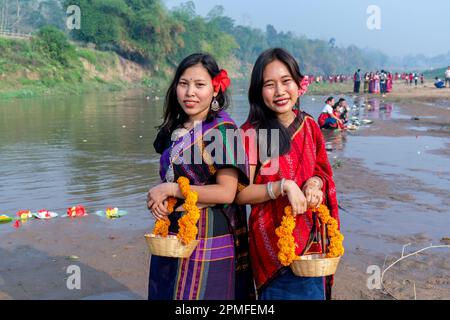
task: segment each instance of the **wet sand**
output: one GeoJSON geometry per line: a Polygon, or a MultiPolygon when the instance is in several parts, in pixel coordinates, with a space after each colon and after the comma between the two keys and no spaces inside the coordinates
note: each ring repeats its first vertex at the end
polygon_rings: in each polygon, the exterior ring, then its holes
{"type": "MultiPolygon", "coordinates": [[[[58,219],[47,221],[31,221],[11,233],[0,244],[0,299],[111,299],[115,297],[123,299],[142,299],[146,297],[146,291],[149,261],[149,256],[143,234],[148,231],[146,226],[136,227],[132,230],[115,228],[112,220],[109,224],[95,216],[92,215],[77,219],[58,219]],[[79,266],[81,271],[81,290],[69,290],[66,285],[67,278],[71,275],[67,268],[72,265],[79,266]]],[[[152,225],[149,218],[148,226],[152,225]]]]}
{"type": "Polygon", "coordinates": [[[381,270],[401,256],[402,247],[410,242],[405,254],[430,246],[447,244],[439,240],[450,235],[448,185],[445,190],[437,188],[420,188],[420,182],[400,175],[396,177],[386,177],[372,173],[357,160],[343,158],[344,164],[335,171],[335,178],[339,191],[340,214],[342,226],[345,237],[346,251],[336,276],[333,299],[413,299],[413,282],[416,286],[417,299],[450,299],[450,249],[432,249],[414,257],[408,258],[396,265],[386,273],[385,280],[386,287],[394,296],[379,290],[368,290],[367,283],[369,276],[366,269],[372,265],[379,266],[381,270]],[[420,189],[440,199],[443,205],[423,203],[407,190],[420,189]],[[436,231],[424,225],[423,232],[420,224],[427,222],[433,224],[447,224],[436,231]],[[421,221],[420,214],[429,216],[421,221]],[[410,219],[412,223],[402,223],[410,219]],[[400,214],[404,217],[394,217],[400,214]]]}
{"type": "MultiPolygon", "coordinates": [[[[377,289],[368,290],[366,269],[371,265],[388,265],[401,255],[403,244],[412,243],[405,252],[411,252],[429,246],[431,242],[435,245],[443,244],[439,239],[450,236],[449,170],[441,172],[417,169],[406,171],[399,170],[396,174],[388,170],[390,164],[380,161],[374,164],[375,168],[369,167],[364,159],[348,156],[345,151],[336,150],[330,153],[330,162],[335,166],[334,173],[337,187],[346,251],[335,278],[333,299],[394,299],[413,299],[415,286],[417,299],[450,299],[450,249],[431,249],[401,262],[388,271],[385,276],[386,287],[392,295],[377,289]],[[429,180],[437,183],[423,183],[429,180]]],[[[0,242],[0,299],[145,299],[147,294],[149,255],[143,235],[148,232],[152,224],[150,217],[143,223],[130,224],[127,228],[117,227],[117,221],[105,221],[93,215],[79,219],[58,219],[50,221],[32,221],[15,230],[10,226],[0,225],[11,230],[0,242]],[[66,285],[69,265],[78,265],[81,271],[81,290],[69,290],[66,285]]],[[[403,97],[399,103],[402,118],[376,121],[371,125],[354,132],[347,133],[345,148],[351,150],[353,141],[356,145],[358,139],[398,138],[405,137],[447,139],[443,147],[426,152],[447,159],[449,158],[450,112],[445,105],[434,101],[418,101],[403,97]]],[[[126,224],[127,220],[121,220],[120,224],[126,224]]]]}
{"type": "MultiPolygon", "coordinates": [[[[368,289],[367,282],[371,274],[367,273],[367,268],[372,265],[380,266],[381,271],[400,257],[404,245],[410,244],[405,250],[405,255],[431,245],[448,245],[447,241],[441,240],[450,236],[450,202],[448,198],[450,191],[450,169],[439,172],[434,171],[431,164],[425,175],[425,182],[414,175],[414,170],[407,175],[399,169],[397,173],[378,171],[364,165],[361,159],[338,157],[340,166],[334,170],[340,206],[345,210],[340,210],[347,249],[335,279],[334,299],[450,299],[450,248],[441,248],[431,249],[403,260],[388,270],[384,277],[385,290],[368,289]],[[439,174],[444,183],[426,183],[434,180],[439,174]],[[406,216],[404,219],[395,217],[406,216]]],[[[446,142],[442,148],[426,152],[442,156],[442,161],[448,161],[450,141],[450,111],[447,107],[448,100],[441,101],[422,99],[410,101],[410,93],[407,89],[405,94],[398,93],[395,99],[399,102],[401,119],[377,121],[367,128],[350,134],[362,137],[386,137],[398,139],[402,137],[412,137],[418,140],[433,137],[444,138],[446,142]]],[[[378,163],[377,169],[386,164],[378,163]]],[[[384,158],[389,159],[390,154],[386,153],[384,158]]],[[[397,148],[403,149],[400,143],[397,148]]],[[[389,96],[385,100],[391,100],[389,96]]]]}

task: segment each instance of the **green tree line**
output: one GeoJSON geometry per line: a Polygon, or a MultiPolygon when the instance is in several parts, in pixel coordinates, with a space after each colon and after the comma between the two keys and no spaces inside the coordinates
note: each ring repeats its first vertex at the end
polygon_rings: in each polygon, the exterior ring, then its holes
{"type": "Polygon", "coordinates": [[[65,9],[70,5],[78,5],[81,10],[81,30],[71,30],[69,36],[76,41],[95,44],[97,49],[117,52],[121,56],[147,66],[155,71],[164,73],[174,67],[184,57],[191,53],[201,51],[211,53],[221,62],[238,61],[234,66],[240,74],[247,74],[259,54],[269,47],[282,47],[287,49],[298,59],[303,73],[310,73],[326,75],[340,73],[352,73],[357,68],[368,70],[380,69],[388,63],[388,57],[378,51],[363,50],[355,46],[343,47],[335,47],[335,38],[328,41],[309,39],[305,36],[297,35],[292,32],[278,32],[273,25],[267,25],[265,30],[236,24],[233,19],[225,15],[223,6],[216,6],[204,17],[197,14],[194,3],[189,1],[171,10],[167,9],[161,0],[28,0],[22,8],[23,21],[33,21],[33,28],[45,24],[51,24],[64,29],[65,9]],[[29,19],[32,17],[36,18],[37,13],[31,14],[30,8],[53,8],[53,16],[43,15],[44,9],[39,15],[39,19],[29,19]]]}

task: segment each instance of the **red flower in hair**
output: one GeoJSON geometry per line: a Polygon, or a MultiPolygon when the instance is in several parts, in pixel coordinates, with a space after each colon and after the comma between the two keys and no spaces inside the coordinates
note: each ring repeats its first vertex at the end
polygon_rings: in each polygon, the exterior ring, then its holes
{"type": "Polygon", "coordinates": [[[219,73],[219,74],[214,77],[214,79],[212,79],[212,82],[214,89],[215,92],[219,92],[220,88],[223,94],[229,86],[231,82],[229,78],[226,70],[222,69],[219,73]]]}
{"type": "Polygon", "coordinates": [[[307,92],[309,84],[308,76],[304,76],[300,84],[299,83],[299,88],[298,93],[299,91],[299,96],[301,96],[305,94],[307,92]]]}

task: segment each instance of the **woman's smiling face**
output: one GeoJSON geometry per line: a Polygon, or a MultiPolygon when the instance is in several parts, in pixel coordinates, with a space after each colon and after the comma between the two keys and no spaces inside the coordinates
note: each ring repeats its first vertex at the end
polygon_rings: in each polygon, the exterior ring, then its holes
{"type": "Polygon", "coordinates": [[[278,60],[274,60],[265,67],[263,74],[263,83],[262,94],[265,105],[278,114],[290,112],[297,102],[299,95],[299,86],[294,79],[285,64],[278,60]]]}
{"type": "Polygon", "coordinates": [[[217,95],[214,91],[212,84],[212,79],[207,70],[201,64],[197,64],[185,70],[185,71],[181,76],[177,86],[177,95],[178,101],[184,111],[191,119],[195,117],[196,121],[207,117],[213,96],[217,95]]]}

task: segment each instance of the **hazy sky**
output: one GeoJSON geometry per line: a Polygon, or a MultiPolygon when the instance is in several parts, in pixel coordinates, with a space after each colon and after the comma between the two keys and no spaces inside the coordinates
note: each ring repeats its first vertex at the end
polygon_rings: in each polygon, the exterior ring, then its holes
{"type": "MultiPolygon", "coordinates": [[[[204,16],[216,5],[222,5],[225,9],[225,15],[229,16],[235,20],[237,24],[244,24],[263,29],[268,24],[273,24],[278,31],[291,31],[297,34],[303,34],[310,38],[328,40],[334,37],[338,46],[353,44],[363,48],[368,47],[378,49],[391,56],[403,56],[409,54],[423,54],[430,56],[450,52],[450,0],[302,0],[192,0],[195,4],[197,13],[204,16]],[[369,5],[375,5],[380,8],[381,24],[381,30],[369,30],[366,23],[369,17],[366,12],[369,5]]],[[[171,8],[187,1],[183,0],[164,0],[167,6],[171,8]]]]}

